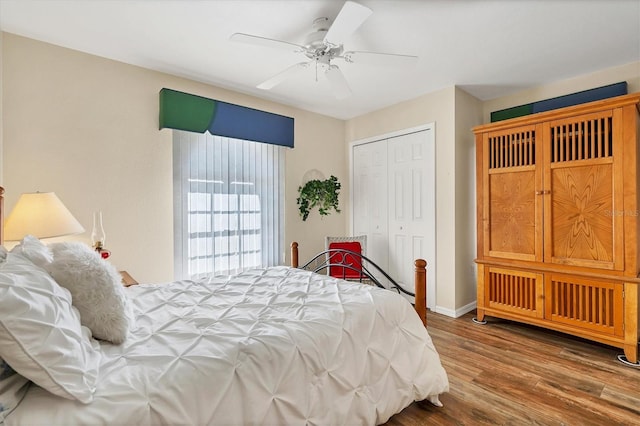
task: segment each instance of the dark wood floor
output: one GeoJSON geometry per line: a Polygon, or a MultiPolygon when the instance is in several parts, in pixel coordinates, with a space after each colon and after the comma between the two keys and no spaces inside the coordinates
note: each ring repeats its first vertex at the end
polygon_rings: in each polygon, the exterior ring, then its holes
{"type": "Polygon", "coordinates": [[[449,377],[450,391],[440,398],[445,407],[439,408],[425,402],[415,403],[389,420],[388,425],[640,425],[640,368],[625,366],[615,359],[621,350],[551,331],[503,320],[490,318],[487,325],[472,324],[473,312],[456,319],[433,313],[428,313],[428,328],[449,377]]]}

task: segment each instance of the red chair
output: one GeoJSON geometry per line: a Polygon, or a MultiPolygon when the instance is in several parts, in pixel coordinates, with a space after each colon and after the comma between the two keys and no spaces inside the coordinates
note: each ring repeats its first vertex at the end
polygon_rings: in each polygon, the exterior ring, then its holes
{"type": "Polygon", "coordinates": [[[345,241],[343,242],[331,242],[327,245],[329,250],[345,250],[356,254],[347,253],[342,251],[332,252],[329,253],[329,275],[333,277],[349,280],[360,280],[363,278],[362,271],[362,260],[360,256],[363,254],[361,243],[357,241],[345,241]],[[339,265],[346,265],[344,266],[337,266],[339,265]]]}
{"type": "Polygon", "coordinates": [[[356,253],[358,254],[355,255],[341,251],[334,252],[329,254],[329,261],[330,265],[329,270],[329,276],[345,279],[360,279],[362,276],[362,262],[360,256],[362,253],[362,249],[359,242],[336,242],[329,244],[329,250],[344,250],[356,253]],[[336,265],[344,265],[347,267],[339,266],[336,265]]]}

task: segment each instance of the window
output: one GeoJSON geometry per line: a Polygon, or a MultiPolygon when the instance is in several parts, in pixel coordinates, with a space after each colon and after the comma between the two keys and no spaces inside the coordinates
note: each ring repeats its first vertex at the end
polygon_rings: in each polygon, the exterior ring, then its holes
{"type": "Polygon", "coordinates": [[[173,130],[174,195],[174,231],[175,275],[177,279],[194,279],[211,274],[231,274],[250,268],[281,264],[283,252],[284,176],[284,148],[280,146],[196,133],[173,130]]]}

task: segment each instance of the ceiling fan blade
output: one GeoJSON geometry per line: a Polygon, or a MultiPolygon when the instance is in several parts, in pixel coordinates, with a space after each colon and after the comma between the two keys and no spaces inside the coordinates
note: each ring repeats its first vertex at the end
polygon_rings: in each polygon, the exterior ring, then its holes
{"type": "Polygon", "coordinates": [[[308,62],[302,62],[293,65],[258,85],[257,88],[265,90],[269,90],[297,74],[306,68],[308,68],[310,63],[308,62]]]}
{"type": "Polygon", "coordinates": [[[290,51],[304,50],[303,46],[297,44],[279,40],[258,36],[242,33],[235,33],[230,36],[231,41],[244,43],[258,46],[262,46],[271,48],[275,48],[284,49],[290,51]]]}
{"type": "Polygon", "coordinates": [[[380,66],[406,66],[415,65],[418,60],[418,56],[384,53],[360,51],[348,51],[342,55],[347,62],[351,62],[361,64],[380,66]]]}
{"type": "Polygon", "coordinates": [[[338,100],[349,98],[352,94],[351,90],[343,74],[339,68],[335,65],[331,65],[325,73],[325,75],[331,86],[334,95],[338,100]]]}
{"type": "Polygon", "coordinates": [[[324,43],[337,46],[343,43],[343,41],[356,31],[365,20],[372,14],[372,10],[367,7],[351,1],[346,1],[338,15],[324,37],[324,43]]]}

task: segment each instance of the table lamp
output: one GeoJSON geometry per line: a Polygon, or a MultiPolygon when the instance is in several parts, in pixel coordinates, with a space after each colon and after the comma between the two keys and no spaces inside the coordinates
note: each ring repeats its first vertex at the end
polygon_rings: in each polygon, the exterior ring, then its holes
{"type": "Polygon", "coordinates": [[[4,239],[8,241],[16,241],[21,240],[27,235],[32,235],[38,238],[48,238],[81,233],[86,230],[81,225],[64,205],[54,192],[38,192],[34,193],[25,193],[21,195],[17,203],[5,222],[4,239]]]}

